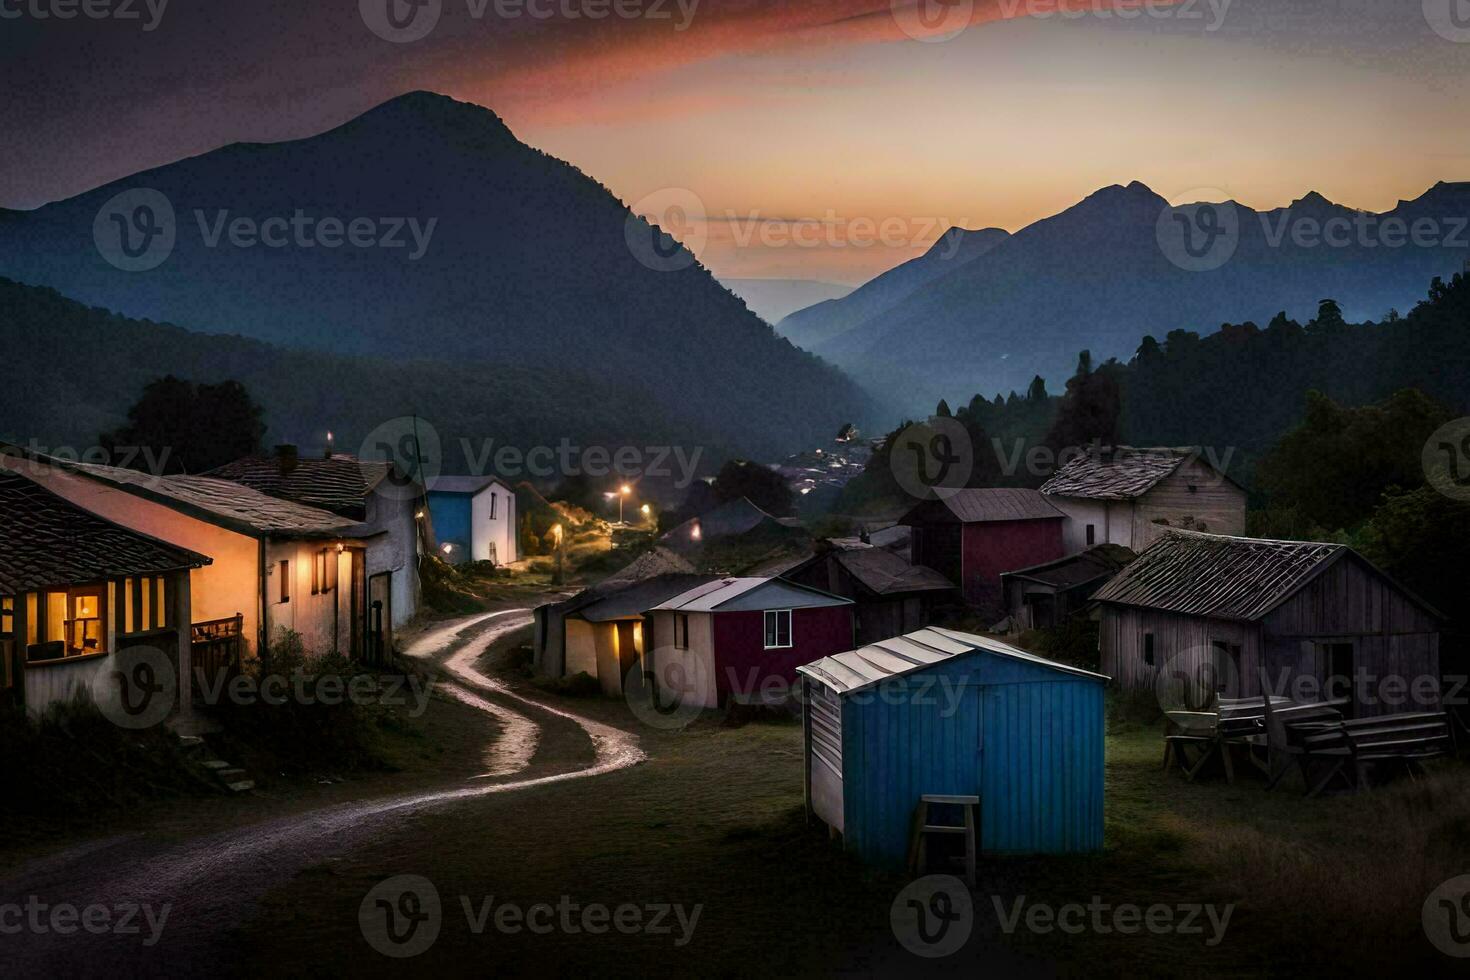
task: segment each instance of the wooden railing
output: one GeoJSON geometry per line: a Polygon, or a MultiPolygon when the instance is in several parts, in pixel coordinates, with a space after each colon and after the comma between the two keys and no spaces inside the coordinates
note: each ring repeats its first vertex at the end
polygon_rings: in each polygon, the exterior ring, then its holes
{"type": "Polygon", "coordinates": [[[191,628],[192,694],[195,702],[203,702],[205,690],[217,690],[240,670],[243,647],[243,616],[237,613],[234,617],[192,624],[191,628]]]}

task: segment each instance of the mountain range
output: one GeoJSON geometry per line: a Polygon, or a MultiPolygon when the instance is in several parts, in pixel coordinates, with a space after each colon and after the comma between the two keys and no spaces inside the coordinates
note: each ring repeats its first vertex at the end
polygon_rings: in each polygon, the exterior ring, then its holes
{"type": "Polygon", "coordinates": [[[928,412],[939,398],[1022,390],[1037,373],[1056,384],[1070,375],[1081,349],[1091,349],[1095,361],[1133,355],[1143,337],[1183,329],[1208,332],[1227,322],[1268,322],[1280,311],[1304,322],[1314,316],[1322,298],[1336,298],[1348,320],[1371,321],[1414,304],[1430,280],[1460,272],[1470,257],[1470,183],[1443,183],[1381,215],[1355,211],[1311,192],[1286,208],[1260,212],[1232,201],[1174,206],[1142,183],[1104,188],[1067,210],[1015,232],[958,232],[962,240],[984,234],[976,248],[942,260],[944,239],[927,255],[896,268],[846,296],[793,314],[777,325],[784,336],[831,361],[876,392],[902,399],[906,412],[928,412]]]}
{"type": "MultiPolygon", "coordinates": [[[[830,436],[843,422],[873,418],[873,403],[847,377],[779,336],[677,245],[630,212],[608,189],[572,166],[524,144],[488,109],[421,91],[396,98],[331,131],[306,139],[270,144],[235,144],[130,177],[31,211],[0,211],[0,275],[135,318],[187,327],[176,342],[191,346],[197,333],[236,334],[284,348],[402,363],[473,365],[491,389],[500,370],[539,373],[541,386],[516,390],[532,402],[515,407],[534,416],[539,398],[554,407],[578,396],[578,379],[595,378],[597,397],[577,417],[602,417],[613,431],[628,401],[662,416],[661,429],[704,434],[733,451],[770,457],[830,436]],[[635,245],[661,248],[648,262],[635,245]]],[[[540,441],[591,438],[595,432],[555,430],[550,411],[540,441]]],[[[175,368],[167,348],[159,350],[158,374],[175,368]]],[[[478,395],[473,385],[457,397],[472,408],[478,395]]],[[[306,420],[280,419],[284,429],[306,420]]]]}

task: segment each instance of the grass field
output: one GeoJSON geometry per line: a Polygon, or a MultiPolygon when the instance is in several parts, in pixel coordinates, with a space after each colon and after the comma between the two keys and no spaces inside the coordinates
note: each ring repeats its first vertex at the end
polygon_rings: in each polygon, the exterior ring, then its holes
{"type": "MultiPolygon", "coordinates": [[[[1470,830],[1470,797],[1462,764],[1447,761],[1425,780],[1360,796],[1307,800],[1290,784],[1268,795],[1252,780],[1190,784],[1159,769],[1160,739],[1153,729],[1120,723],[1109,735],[1107,768],[1107,847],[1101,854],[1070,858],[987,859],[981,863],[974,934],[964,950],[945,960],[920,961],[897,945],[889,923],[889,904],[905,882],[860,868],[803,817],[799,726],[766,722],[733,728],[701,723],[674,734],[639,728],[649,763],[593,780],[542,787],[421,814],[350,857],[323,863],[272,892],[239,941],[241,971],[304,970],[324,959],[375,976],[403,968],[366,947],[357,924],[358,907],[370,887],[393,874],[417,874],[433,881],[445,905],[445,925],[434,947],[410,963],[415,970],[455,973],[473,969],[616,975],[680,972],[704,975],[884,972],[912,969],[969,974],[1245,975],[1330,972],[1355,974],[1391,968],[1438,972],[1454,964],[1430,947],[1420,925],[1420,905],[1438,883],[1462,872],[1470,830]],[[476,909],[491,895],[497,903],[675,903],[703,907],[691,940],[680,947],[670,936],[472,933],[459,902],[464,895],[476,909]],[[1222,941],[1210,946],[1211,927],[1196,935],[1002,931],[992,899],[1010,910],[1021,897],[1028,903],[1189,904],[1234,905],[1222,941]]],[[[636,723],[619,701],[568,699],[567,708],[631,729],[636,723]]]]}

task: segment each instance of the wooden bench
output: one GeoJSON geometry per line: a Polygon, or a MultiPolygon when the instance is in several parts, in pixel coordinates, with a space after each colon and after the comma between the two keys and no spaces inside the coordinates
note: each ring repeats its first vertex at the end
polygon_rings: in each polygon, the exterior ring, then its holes
{"type": "Polygon", "coordinates": [[[1264,724],[1268,753],[1268,780],[1265,789],[1272,790],[1296,761],[1302,773],[1309,797],[1317,795],[1343,770],[1350,756],[1339,730],[1344,700],[1297,703],[1287,699],[1284,704],[1274,699],[1266,705],[1264,724]]]}
{"type": "Polygon", "coordinates": [[[1342,725],[1343,733],[1353,763],[1359,789],[1371,789],[1369,774],[1375,764],[1387,763],[1400,765],[1412,781],[1421,761],[1453,753],[1454,739],[1449,715],[1443,712],[1422,713],[1408,713],[1345,721],[1342,725]]]}
{"type": "MultiPolygon", "coordinates": [[[[1228,782],[1233,783],[1235,778],[1233,752],[1235,747],[1244,745],[1252,762],[1265,771],[1268,765],[1256,756],[1255,749],[1266,747],[1264,722],[1268,698],[1260,697],[1233,699],[1223,698],[1217,699],[1214,711],[1166,711],[1164,769],[1176,762],[1189,780],[1193,780],[1210,760],[1218,755],[1222,761],[1228,782]],[[1200,753],[1197,761],[1189,761],[1189,752],[1197,749],[1200,753]]],[[[1288,704],[1290,699],[1274,696],[1269,701],[1278,704],[1288,704]]]]}

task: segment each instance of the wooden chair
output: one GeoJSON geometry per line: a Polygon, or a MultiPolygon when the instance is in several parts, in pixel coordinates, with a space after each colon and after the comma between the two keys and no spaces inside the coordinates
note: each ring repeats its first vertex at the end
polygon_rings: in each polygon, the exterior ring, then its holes
{"type": "Polygon", "coordinates": [[[973,889],[976,885],[976,866],[978,846],[977,820],[975,814],[980,802],[979,796],[923,794],[916,808],[909,855],[909,866],[911,873],[917,876],[926,873],[927,861],[927,838],[931,835],[963,835],[965,848],[963,859],[967,884],[973,889]],[[963,811],[963,824],[957,825],[932,822],[931,806],[960,806],[963,811]]]}

